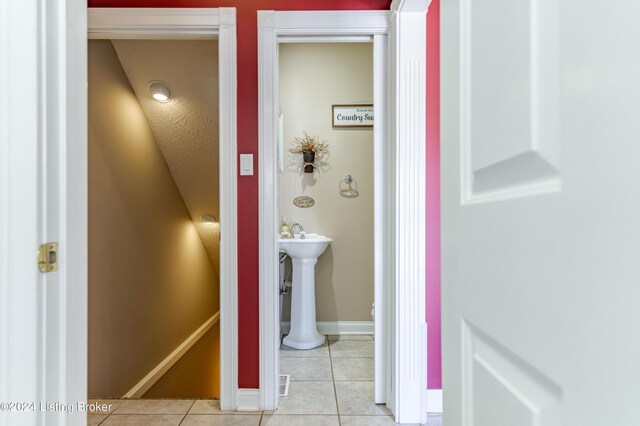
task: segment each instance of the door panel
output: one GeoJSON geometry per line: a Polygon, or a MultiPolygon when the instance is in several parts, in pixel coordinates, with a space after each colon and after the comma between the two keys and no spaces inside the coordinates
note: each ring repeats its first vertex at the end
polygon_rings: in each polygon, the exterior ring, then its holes
{"type": "Polygon", "coordinates": [[[640,203],[636,196],[640,182],[639,154],[640,114],[640,57],[638,53],[640,2],[619,0],[613,8],[594,0],[574,1],[442,0],[442,77],[443,369],[446,426],[536,425],[541,426],[637,425],[640,418],[640,339],[635,338],[640,320],[640,264],[636,258],[640,248],[640,203]]]}
{"type": "Polygon", "coordinates": [[[461,51],[463,56],[462,91],[463,182],[465,187],[465,202],[478,202],[529,195],[535,193],[554,191],[560,189],[559,126],[558,116],[559,104],[559,74],[557,17],[558,9],[556,0],[530,0],[526,1],[494,0],[464,0],[462,4],[461,51]]]}
{"type": "Polygon", "coordinates": [[[462,326],[464,375],[463,384],[468,402],[465,407],[468,424],[535,426],[541,421],[545,425],[561,425],[560,411],[561,395],[561,388],[533,366],[475,327],[465,322],[462,326]]]}

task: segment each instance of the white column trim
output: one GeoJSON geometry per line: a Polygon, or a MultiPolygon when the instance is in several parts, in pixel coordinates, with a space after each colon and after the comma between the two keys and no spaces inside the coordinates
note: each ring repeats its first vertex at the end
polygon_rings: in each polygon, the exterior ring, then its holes
{"type": "Polygon", "coordinates": [[[393,310],[395,360],[393,405],[397,423],[422,423],[426,421],[426,332],[425,267],[426,178],[425,171],[426,137],[426,15],[429,0],[403,0],[392,3],[393,18],[391,23],[392,83],[390,103],[394,105],[391,131],[394,142],[395,164],[396,168],[394,183],[395,201],[394,220],[395,234],[389,244],[394,247],[395,269],[393,274],[395,311],[393,310]]]}

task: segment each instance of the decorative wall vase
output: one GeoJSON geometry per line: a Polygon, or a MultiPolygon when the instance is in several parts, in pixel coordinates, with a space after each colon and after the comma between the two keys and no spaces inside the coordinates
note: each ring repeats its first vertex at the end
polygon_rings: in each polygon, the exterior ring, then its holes
{"type": "Polygon", "coordinates": [[[311,151],[307,151],[303,153],[304,168],[304,172],[307,173],[313,173],[314,169],[315,152],[311,151]]]}

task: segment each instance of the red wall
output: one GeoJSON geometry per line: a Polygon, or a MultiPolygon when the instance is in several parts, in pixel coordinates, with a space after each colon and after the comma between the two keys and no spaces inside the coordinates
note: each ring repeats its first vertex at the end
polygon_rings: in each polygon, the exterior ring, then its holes
{"type": "Polygon", "coordinates": [[[428,389],[442,389],[441,368],[441,340],[440,265],[440,151],[440,41],[439,37],[440,31],[440,0],[432,0],[427,16],[427,69],[426,142],[426,279],[426,312],[428,327],[428,389]]]}
{"type": "MultiPolygon", "coordinates": [[[[258,155],[258,111],[257,50],[257,10],[388,10],[391,0],[256,0],[88,0],[88,7],[233,7],[237,8],[238,42],[238,152],[258,155]]],[[[257,168],[255,176],[243,176],[238,178],[238,239],[243,242],[238,247],[239,347],[239,369],[238,384],[240,388],[259,388],[259,382],[258,228],[258,181],[257,168]]],[[[428,317],[438,324],[430,326],[430,344],[429,369],[430,383],[440,385],[439,292],[439,212],[439,195],[432,194],[426,199],[433,213],[429,216],[427,243],[434,245],[427,253],[436,257],[427,263],[437,265],[437,274],[432,270],[427,281],[430,290],[437,289],[437,300],[429,294],[428,317]],[[435,352],[438,357],[430,356],[435,352]]],[[[427,148],[428,164],[434,165],[434,169],[428,172],[428,184],[434,185],[433,177],[439,176],[438,131],[428,131],[429,139],[427,148]]],[[[436,70],[428,75],[429,89],[439,86],[438,68],[440,59],[430,50],[430,66],[436,70]]],[[[429,104],[427,125],[435,123],[439,128],[439,115],[438,101],[432,97],[429,104]]],[[[439,45],[439,32],[430,30],[429,46],[439,45]]],[[[429,25],[440,20],[429,12],[429,25]]],[[[440,0],[432,0],[437,4],[440,0]]]]}

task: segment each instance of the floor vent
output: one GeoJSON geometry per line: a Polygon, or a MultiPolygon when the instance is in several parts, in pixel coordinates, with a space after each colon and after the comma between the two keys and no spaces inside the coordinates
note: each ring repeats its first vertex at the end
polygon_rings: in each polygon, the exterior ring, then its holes
{"type": "Polygon", "coordinates": [[[289,387],[290,379],[290,375],[280,375],[279,378],[279,396],[288,396],[289,387]]]}

